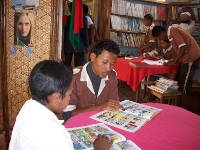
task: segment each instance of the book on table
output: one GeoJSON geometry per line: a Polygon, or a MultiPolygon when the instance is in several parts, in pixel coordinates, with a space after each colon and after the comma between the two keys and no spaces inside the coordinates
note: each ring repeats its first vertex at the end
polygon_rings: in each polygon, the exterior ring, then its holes
{"type": "Polygon", "coordinates": [[[125,150],[123,149],[130,150],[141,150],[135,143],[130,140],[126,140],[126,139],[124,136],[113,130],[104,124],[102,123],[96,123],[98,124],[94,124],[86,126],[71,128],[67,128],[67,130],[70,134],[73,142],[74,148],[76,150],[92,150],[93,148],[93,143],[96,138],[99,134],[104,134],[108,136],[114,140],[113,144],[110,150],[125,150]]]}
{"type": "Polygon", "coordinates": [[[92,119],[99,121],[104,123],[130,132],[134,132],[136,131],[149,121],[163,109],[160,109],[142,104],[137,103],[129,100],[125,100],[120,102],[123,108],[122,110],[114,111],[109,110],[105,110],[91,116],[92,119]]]}

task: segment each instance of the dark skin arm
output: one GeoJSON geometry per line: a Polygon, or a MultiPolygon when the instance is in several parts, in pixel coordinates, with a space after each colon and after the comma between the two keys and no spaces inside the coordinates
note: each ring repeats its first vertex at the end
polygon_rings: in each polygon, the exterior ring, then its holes
{"type": "Polygon", "coordinates": [[[105,135],[98,135],[93,144],[94,150],[109,150],[113,143],[113,140],[107,136],[105,135]]]}
{"type": "Polygon", "coordinates": [[[79,108],[72,111],[72,116],[73,116],[80,113],[85,112],[97,110],[101,111],[102,110],[117,110],[122,109],[122,107],[119,103],[119,101],[115,100],[108,100],[108,102],[98,105],[95,105],[84,108],[79,108]]]}

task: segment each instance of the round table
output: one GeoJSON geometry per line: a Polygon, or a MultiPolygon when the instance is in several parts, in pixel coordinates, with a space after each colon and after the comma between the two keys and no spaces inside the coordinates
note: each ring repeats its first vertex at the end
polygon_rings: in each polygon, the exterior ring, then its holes
{"type": "MultiPolygon", "coordinates": [[[[146,105],[152,106],[157,108],[161,108],[162,110],[160,113],[135,132],[133,133],[126,131],[110,126],[109,127],[123,135],[128,139],[132,140],[134,142],[141,148],[145,150],[188,150],[188,149],[195,150],[200,150],[200,116],[197,115],[182,108],[165,104],[155,103],[146,103],[146,105]]],[[[69,128],[74,127],[83,126],[97,123],[98,122],[90,118],[93,114],[98,113],[98,111],[92,111],[90,112],[86,112],[72,117],[67,121],[65,123],[65,127],[69,128]]]]}

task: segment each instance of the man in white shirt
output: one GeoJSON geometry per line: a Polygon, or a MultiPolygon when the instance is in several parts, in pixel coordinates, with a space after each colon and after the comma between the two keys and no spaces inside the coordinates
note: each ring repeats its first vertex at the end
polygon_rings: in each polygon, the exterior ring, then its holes
{"type": "MultiPolygon", "coordinates": [[[[65,109],[68,104],[70,100],[70,95],[72,91],[72,70],[66,67],[65,65],[52,60],[46,60],[42,61],[35,66],[32,71],[29,78],[29,85],[32,96],[32,99],[26,101],[19,113],[16,119],[12,134],[11,140],[9,146],[9,150],[74,150],[73,144],[71,138],[69,134],[63,125],[62,126],[63,121],[58,120],[55,114],[60,113],[65,109]]],[[[95,150],[102,150],[100,149],[108,150],[112,144],[112,141],[108,140],[110,139],[104,135],[100,135],[94,142],[94,146],[95,150]]]]}
{"type": "Polygon", "coordinates": [[[86,52],[85,55],[85,61],[88,62],[89,60],[90,49],[94,46],[95,38],[95,27],[94,23],[89,15],[89,9],[87,5],[85,4],[83,4],[83,14],[87,20],[88,37],[89,39],[89,47],[86,52]]]}
{"type": "Polygon", "coordinates": [[[95,33],[95,27],[94,23],[89,15],[89,9],[87,5],[85,4],[83,4],[83,14],[86,18],[87,19],[87,23],[88,27],[87,25],[88,31],[89,41],[90,47],[91,49],[94,45],[94,41],[95,33]]]}

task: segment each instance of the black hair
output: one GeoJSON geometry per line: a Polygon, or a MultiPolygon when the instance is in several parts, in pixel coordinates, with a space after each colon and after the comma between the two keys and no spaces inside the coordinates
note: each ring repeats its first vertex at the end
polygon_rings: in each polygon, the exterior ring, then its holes
{"type": "Polygon", "coordinates": [[[68,5],[69,10],[71,13],[72,9],[72,2],[69,2],[68,5]]]}
{"type": "Polygon", "coordinates": [[[29,77],[29,85],[32,96],[32,100],[33,99],[44,104],[48,103],[47,97],[52,94],[57,92],[60,93],[62,98],[66,95],[65,94],[69,87],[72,81],[72,79],[73,73],[71,68],[65,66],[65,65],[54,60],[44,60],[35,65],[35,66],[32,70],[29,77]]]}
{"type": "Polygon", "coordinates": [[[91,51],[91,53],[95,53],[96,55],[97,56],[101,54],[103,50],[105,50],[113,53],[117,55],[120,53],[120,50],[118,45],[113,41],[109,39],[105,39],[98,41],[94,46],[91,51]]]}
{"type": "Polygon", "coordinates": [[[147,14],[143,17],[146,19],[151,21],[152,23],[153,21],[153,16],[151,14],[147,14]]]}
{"type": "Polygon", "coordinates": [[[87,5],[85,4],[83,4],[83,13],[88,14],[89,9],[87,5]]]}
{"type": "Polygon", "coordinates": [[[152,36],[154,37],[158,37],[161,33],[162,32],[166,32],[166,28],[165,28],[161,26],[155,26],[152,31],[152,36]]]}
{"type": "Polygon", "coordinates": [[[165,39],[164,41],[168,43],[170,43],[169,39],[165,39]]]}

